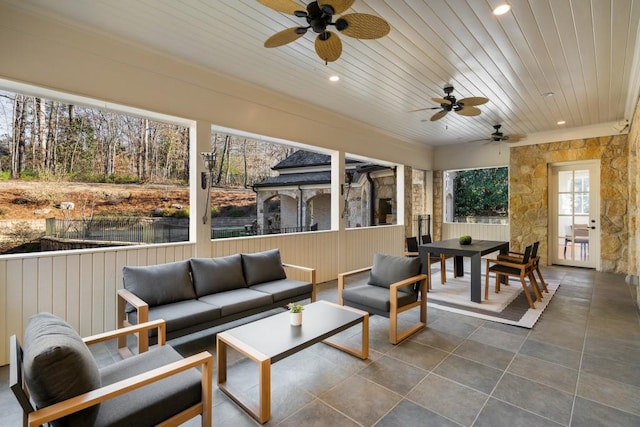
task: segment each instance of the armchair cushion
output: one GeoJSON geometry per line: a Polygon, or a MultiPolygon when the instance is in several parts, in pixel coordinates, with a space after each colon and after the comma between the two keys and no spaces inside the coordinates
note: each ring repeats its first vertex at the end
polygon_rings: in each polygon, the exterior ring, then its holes
{"type": "MultiPolygon", "coordinates": [[[[146,266],[127,266],[123,267],[123,275],[124,287],[143,300],[151,307],[196,298],[195,292],[191,281],[190,266],[189,261],[180,261],[165,264],[146,266]]],[[[127,312],[133,311],[133,307],[127,306],[127,312]]]]}
{"type": "MultiPolygon", "coordinates": [[[[23,357],[24,374],[31,396],[39,409],[100,387],[101,381],[97,365],[90,351],[76,331],[65,321],[49,313],[40,313],[30,318],[24,334],[23,357]]],[[[53,423],[54,426],[61,425],[70,426],[79,425],[93,425],[100,407],[94,406],[73,414],[53,423]]]]}
{"type": "MultiPolygon", "coordinates": [[[[408,278],[420,274],[421,266],[421,261],[419,257],[413,258],[387,255],[376,253],[374,256],[374,260],[368,284],[381,287],[389,288],[391,284],[408,278]]],[[[408,286],[404,290],[410,289],[408,286]]]]}
{"type": "Polygon", "coordinates": [[[242,259],[240,254],[235,254],[229,256],[213,258],[193,258],[189,260],[191,267],[195,292],[198,297],[218,292],[247,287],[243,274],[242,263],[242,259]]]}
{"type": "MultiPolygon", "coordinates": [[[[390,297],[389,290],[379,286],[373,286],[366,284],[354,285],[343,290],[343,298],[349,305],[376,313],[390,313],[390,297]]],[[[398,306],[400,307],[417,301],[417,293],[411,292],[406,292],[398,290],[398,306]]],[[[409,287],[408,289],[413,289],[409,287]]]]}
{"type": "MultiPolygon", "coordinates": [[[[102,404],[94,427],[111,426],[132,426],[155,425],[165,420],[187,408],[198,403],[201,398],[201,379],[199,371],[193,368],[106,401],[102,404]]],[[[181,355],[169,345],[165,345],[105,367],[100,370],[103,386],[106,386],[182,359],[181,355]]]]}
{"type": "Polygon", "coordinates": [[[244,274],[248,286],[252,286],[256,284],[275,280],[286,279],[286,274],[283,268],[279,249],[273,249],[271,250],[249,254],[241,254],[244,274]]]}

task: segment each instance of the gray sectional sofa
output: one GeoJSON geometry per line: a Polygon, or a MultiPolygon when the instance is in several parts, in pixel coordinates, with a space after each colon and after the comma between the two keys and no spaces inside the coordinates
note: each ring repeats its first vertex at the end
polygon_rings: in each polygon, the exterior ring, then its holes
{"type": "MultiPolygon", "coordinates": [[[[166,323],[166,338],[171,339],[279,307],[284,307],[290,302],[309,298],[314,302],[316,296],[315,269],[282,263],[278,248],[262,252],[213,258],[192,258],[184,261],[148,266],[127,266],[123,268],[123,289],[118,289],[118,326],[123,327],[162,318],[166,323]],[[285,269],[295,269],[303,271],[307,281],[288,279],[285,269]]],[[[155,343],[157,330],[153,330],[148,337],[139,336],[140,346],[145,347],[148,339],[155,343]]],[[[126,343],[120,342],[119,347],[124,348],[126,343]]]]}

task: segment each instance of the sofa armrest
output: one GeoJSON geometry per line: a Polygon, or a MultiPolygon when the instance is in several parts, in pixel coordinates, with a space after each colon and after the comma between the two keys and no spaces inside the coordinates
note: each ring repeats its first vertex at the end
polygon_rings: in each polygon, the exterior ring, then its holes
{"type": "MultiPolygon", "coordinates": [[[[119,329],[131,326],[127,319],[126,312],[126,304],[128,303],[133,306],[137,313],[138,324],[142,324],[148,322],[148,313],[149,307],[147,303],[128,290],[126,289],[118,289],[117,292],[118,297],[117,302],[117,323],[116,327],[119,329]]],[[[138,339],[138,351],[141,353],[148,350],[148,334],[145,330],[144,333],[137,333],[138,339]]],[[[126,336],[120,336],[118,339],[118,350],[124,357],[130,355],[126,346],[126,336]]]]}
{"type": "Polygon", "coordinates": [[[210,424],[211,410],[213,358],[209,352],[205,351],[197,354],[163,366],[88,392],[32,412],[28,414],[28,426],[42,425],[115,397],[195,367],[202,366],[202,392],[203,418],[207,418],[210,424]]]}
{"type": "Polygon", "coordinates": [[[307,274],[307,281],[312,284],[312,289],[311,302],[316,302],[316,272],[315,268],[306,267],[287,263],[282,263],[283,267],[300,271],[307,274]]]}
{"type": "Polygon", "coordinates": [[[344,280],[350,276],[366,272],[371,270],[372,266],[366,267],[339,274],[338,277],[338,304],[343,306],[343,298],[342,294],[345,288],[346,284],[344,280]]]}

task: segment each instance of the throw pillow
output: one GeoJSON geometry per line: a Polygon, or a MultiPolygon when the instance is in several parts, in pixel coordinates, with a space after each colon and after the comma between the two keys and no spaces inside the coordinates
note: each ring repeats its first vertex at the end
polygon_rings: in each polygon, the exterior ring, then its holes
{"type": "Polygon", "coordinates": [[[195,291],[198,297],[224,291],[247,287],[243,274],[242,265],[242,259],[240,254],[235,254],[229,256],[213,258],[192,258],[190,261],[195,291]]]}
{"type": "Polygon", "coordinates": [[[177,262],[147,266],[125,266],[123,269],[123,277],[124,287],[133,293],[144,301],[151,307],[196,298],[192,283],[191,284],[190,264],[188,260],[177,262]]]}
{"type": "Polygon", "coordinates": [[[286,278],[286,274],[282,265],[279,249],[274,249],[250,254],[242,254],[242,260],[244,276],[248,286],[286,278]]]}
{"type": "MultiPolygon", "coordinates": [[[[25,379],[32,398],[39,409],[101,387],[99,370],[91,352],[74,329],[65,321],[50,313],[41,313],[31,317],[28,321],[24,336],[23,357],[23,364],[25,379]]],[[[53,425],[76,426],[93,425],[100,406],[93,406],[52,423],[53,425]]]]}
{"type": "Polygon", "coordinates": [[[375,253],[374,260],[370,275],[369,284],[388,288],[391,284],[419,274],[421,269],[421,261],[419,257],[407,257],[386,255],[375,253]]]}

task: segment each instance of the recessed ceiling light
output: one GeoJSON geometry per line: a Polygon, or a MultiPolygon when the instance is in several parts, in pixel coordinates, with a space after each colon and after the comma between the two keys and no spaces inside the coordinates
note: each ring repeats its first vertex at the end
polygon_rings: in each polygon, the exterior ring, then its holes
{"type": "Polygon", "coordinates": [[[557,122],[557,125],[564,125],[566,122],[567,121],[561,120],[557,122]]]}
{"type": "Polygon", "coordinates": [[[501,15],[505,14],[510,10],[511,6],[507,4],[502,4],[493,9],[493,14],[498,16],[501,15]]]}
{"type": "Polygon", "coordinates": [[[329,77],[329,80],[332,82],[336,82],[340,80],[340,77],[336,75],[333,75],[329,77]]]}

